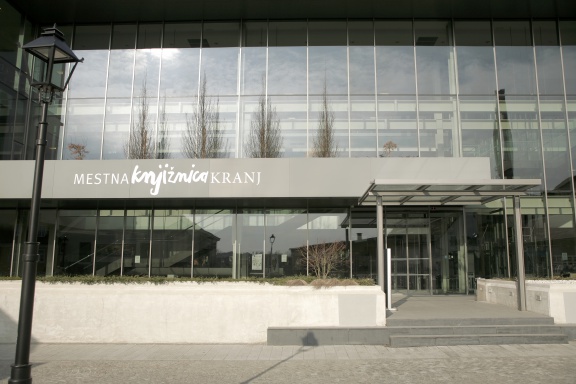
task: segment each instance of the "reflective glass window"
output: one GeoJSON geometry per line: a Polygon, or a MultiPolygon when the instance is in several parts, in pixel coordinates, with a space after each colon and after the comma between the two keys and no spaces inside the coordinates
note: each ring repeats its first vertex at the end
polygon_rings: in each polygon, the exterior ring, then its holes
{"type": "Polygon", "coordinates": [[[519,94],[532,95],[536,94],[536,85],[534,59],[530,29],[530,25],[528,21],[494,21],[494,30],[496,49],[498,88],[500,90],[504,90],[507,95],[514,94],[519,94]]]}
{"type": "Polygon", "coordinates": [[[198,23],[188,23],[184,24],[166,24],[165,26],[163,47],[162,52],[162,64],[160,94],[169,97],[188,97],[197,95],[198,91],[200,48],[201,25],[198,23]]]}
{"type": "Polygon", "coordinates": [[[479,207],[473,210],[466,209],[466,232],[468,259],[468,274],[477,277],[492,278],[496,277],[507,278],[509,272],[508,268],[509,262],[506,246],[506,228],[504,224],[504,215],[502,214],[501,203],[496,208],[492,204],[500,202],[493,202],[488,206],[479,207]]]}
{"type": "Polygon", "coordinates": [[[347,97],[339,96],[328,96],[325,101],[323,96],[309,96],[309,126],[308,130],[309,138],[309,152],[311,156],[315,156],[319,153],[336,153],[336,156],[325,156],[317,155],[323,157],[349,157],[349,135],[348,112],[348,102],[347,97]],[[320,137],[324,131],[321,127],[331,121],[333,137],[333,145],[328,145],[320,137]],[[322,117],[327,115],[327,118],[322,117]]]}
{"type": "Polygon", "coordinates": [[[67,102],[67,107],[66,111],[67,115],[64,135],[62,159],[81,160],[89,160],[100,159],[102,135],[102,130],[105,110],[104,105],[104,99],[69,99],[67,102]]]}
{"type": "Polygon", "coordinates": [[[304,21],[270,21],[268,29],[269,36],[268,39],[268,46],[270,47],[307,46],[307,23],[304,21]]]}
{"type": "Polygon", "coordinates": [[[345,48],[347,44],[346,31],[346,23],[342,21],[336,21],[318,22],[309,22],[308,26],[309,30],[309,47],[308,51],[309,69],[309,94],[322,94],[325,89],[328,94],[347,94],[348,90],[347,67],[347,52],[345,48]]]}
{"type": "Polygon", "coordinates": [[[1,12],[0,13],[0,25],[2,25],[2,33],[0,36],[0,59],[2,59],[6,62],[15,67],[17,65],[18,41],[19,41],[21,21],[21,15],[10,5],[4,0],[0,1],[1,12]]]}
{"type": "Polygon", "coordinates": [[[560,95],[564,94],[562,74],[562,67],[556,22],[552,21],[533,21],[533,27],[536,56],[536,62],[538,81],[538,90],[541,95],[548,95],[553,94],[560,95]]]}
{"type": "Polygon", "coordinates": [[[319,271],[317,267],[318,261],[325,253],[322,251],[332,246],[339,246],[340,252],[334,259],[334,267],[329,275],[336,277],[346,277],[350,275],[349,248],[347,243],[348,235],[348,223],[346,210],[334,209],[314,210],[309,210],[308,219],[308,244],[306,257],[307,263],[307,272],[311,275],[318,275],[319,271]]]}
{"type": "Polygon", "coordinates": [[[502,93],[499,94],[500,122],[502,133],[503,161],[504,165],[504,177],[512,179],[524,178],[531,179],[543,179],[541,144],[537,113],[536,99],[532,97],[519,97],[509,96],[502,93]]]}
{"type": "Polygon", "coordinates": [[[307,157],[308,153],[308,138],[307,131],[308,127],[307,118],[307,99],[305,95],[302,96],[271,96],[270,101],[275,109],[280,122],[280,126],[283,143],[283,148],[282,157],[307,157]]]}
{"type": "Polygon", "coordinates": [[[237,213],[236,241],[237,247],[235,269],[236,270],[235,277],[239,278],[256,277],[275,277],[279,276],[279,263],[275,262],[277,258],[272,258],[273,245],[266,236],[265,227],[265,219],[263,210],[239,210],[237,213]]]}
{"type": "Polygon", "coordinates": [[[102,159],[122,159],[126,158],[125,148],[129,138],[132,109],[132,100],[127,98],[122,99],[108,99],[106,106],[106,113],[103,137],[102,159]]]}
{"type": "Polygon", "coordinates": [[[122,272],[122,259],[124,228],[124,210],[99,210],[98,227],[96,243],[95,262],[95,269],[94,274],[102,276],[115,275],[120,275],[122,272]]]}
{"type": "Polygon", "coordinates": [[[11,271],[12,258],[13,252],[13,244],[17,214],[17,210],[2,210],[0,213],[0,276],[9,276],[11,271]]]}
{"type": "Polygon", "coordinates": [[[555,276],[565,276],[568,274],[576,272],[576,240],[573,235],[575,226],[572,199],[567,196],[549,196],[548,201],[548,213],[550,229],[551,250],[553,267],[553,272],[555,276]]]}
{"type": "Polygon", "coordinates": [[[234,251],[233,245],[235,237],[234,233],[235,217],[231,210],[212,210],[196,209],[195,215],[193,276],[233,277],[234,251]]]}
{"type": "Polygon", "coordinates": [[[546,180],[548,194],[565,193],[572,191],[570,164],[570,151],[566,124],[563,98],[560,97],[540,96],[540,112],[542,132],[542,140],[544,152],[544,161],[546,173],[546,180]]]}
{"type": "Polygon", "coordinates": [[[107,26],[92,26],[88,27],[80,26],[76,27],[74,43],[74,51],[77,56],[84,59],[84,62],[78,64],[68,86],[68,98],[93,97],[104,97],[106,88],[106,78],[109,52],[108,49],[110,38],[110,32],[111,28],[108,24],[107,26]]]}
{"type": "Polygon", "coordinates": [[[377,281],[377,231],[375,221],[375,214],[374,210],[365,211],[363,210],[353,210],[351,213],[351,226],[350,230],[352,267],[352,278],[371,278],[377,281]]]}
{"type": "Polygon", "coordinates": [[[242,48],[241,83],[240,92],[244,95],[266,95],[266,67],[267,49],[258,47],[242,48]]]}
{"type": "Polygon", "coordinates": [[[348,54],[349,60],[350,94],[374,94],[375,90],[374,34],[373,23],[370,21],[351,21],[348,23],[349,43],[349,50],[348,54]]]}
{"type": "Polygon", "coordinates": [[[193,215],[192,210],[154,210],[152,240],[151,275],[164,276],[187,277],[191,277],[192,259],[193,215]]]}
{"type": "Polygon", "coordinates": [[[242,24],[242,47],[267,47],[267,30],[268,24],[265,22],[247,21],[242,24]]]}
{"type": "MultiPolygon", "coordinates": [[[[525,273],[527,278],[534,277],[550,277],[551,270],[549,248],[548,243],[547,218],[544,208],[544,203],[543,198],[537,197],[527,197],[521,199],[522,226],[524,246],[525,273]]],[[[513,216],[508,216],[508,225],[513,228],[514,222],[513,216]]],[[[516,266],[513,262],[511,266],[514,271],[513,276],[516,277],[516,266]]],[[[508,236],[509,241],[515,242],[515,236],[508,236]]],[[[508,249],[513,249],[516,244],[510,244],[508,249]]],[[[514,230],[510,227],[509,231],[514,230]]]]}
{"type": "Polygon", "coordinates": [[[275,209],[266,212],[266,237],[267,247],[271,255],[270,268],[280,276],[305,275],[306,273],[305,263],[303,263],[304,249],[306,245],[307,237],[307,215],[305,210],[297,209],[275,209]]]}
{"type": "Polygon", "coordinates": [[[490,165],[491,177],[495,179],[502,178],[501,166],[500,139],[496,100],[496,96],[460,96],[459,101],[459,108],[462,140],[462,157],[486,157],[490,158],[490,165]]]}
{"type": "Polygon", "coordinates": [[[214,23],[208,22],[203,24],[202,43],[202,48],[213,48],[234,47],[238,47],[240,42],[239,23],[235,22],[230,22],[214,23]]]}
{"type": "Polygon", "coordinates": [[[351,147],[350,151],[352,157],[376,157],[378,148],[377,137],[376,107],[376,103],[373,96],[350,96],[350,143],[351,147]]]}
{"type": "Polygon", "coordinates": [[[347,60],[347,51],[346,47],[324,46],[317,46],[308,48],[309,68],[309,93],[319,95],[325,92],[334,95],[346,95],[348,91],[347,60]]]}
{"type": "Polygon", "coordinates": [[[378,96],[378,152],[379,156],[388,157],[419,157],[418,136],[418,127],[416,107],[416,101],[414,96],[378,96]]]}
{"type": "Polygon", "coordinates": [[[130,97],[132,94],[132,84],[135,55],[136,37],[136,25],[129,25],[117,24],[113,26],[112,35],[112,42],[109,62],[108,77],[108,86],[107,93],[108,97],[130,97]]]}
{"type": "Polygon", "coordinates": [[[206,77],[207,87],[207,94],[219,96],[222,95],[237,95],[237,83],[239,55],[239,48],[211,48],[202,50],[201,61],[201,75],[206,77]]]}
{"type": "MultiPolygon", "coordinates": [[[[571,146],[573,147],[576,142],[576,96],[571,96],[567,98],[568,125],[571,146]]],[[[572,155],[572,168],[573,176],[576,176],[576,156],[572,155]]]]}
{"type": "Polygon", "coordinates": [[[150,276],[150,271],[152,266],[159,267],[158,259],[151,259],[150,254],[150,240],[151,210],[126,210],[126,221],[124,237],[124,243],[122,260],[123,266],[123,275],[129,275],[150,276]]]}
{"type": "Polygon", "coordinates": [[[217,156],[221,158],[236,157],[237,149],[237,133],[236,135],[238,112],[238,97],[221,97],[216,101],[218,102],[219,118],[219,127],[222,137],[222,145],[217,156]]]}
{"type": "Polygon", "coordinates": [[[449,96],[441,97],[423,96],[419,98],[420,154],[423,157],[459,157],[461,154],[461,144],[459,138],[459,134],[457,117],[456,102],[454,98],[449,96]]]}
{"type": "Polygon", "coordinates": [[[306,47],[270,47],[268,50],[268,94],[273,95],[306,95],[307,91],[307,51],[306,47]]]}
{"type": "Polygon", "coordinates": [[[576,95],[576,71],[573,69],[576,68],[576,21],[559,21],[562,46],[562,52],[566,92],[567,94],[576,95]]]}
{"type": "Polygon", "coordinates": [[[346,46],[347,42],[346,21],[310,21],[308,24],[308,46],[346,46]]]}
{"type": "Polygon", "coordinates": [[[197,102],[195,98],[166,98],[166,104],[162,103],[162,109],[165,113],[164,119],[160,114],[160,121],[165,121],[165,128],[167,132],[167,140],[169,141],[169,145],[167,158],[184,158],[188,156],[184,153],[183,138],[188,127],[188,122],[191,117],[197,102]]]}
{"type": "Polygon", "coordinates": [[[53,272],[56,275],[92,275],[95,245],[96,215],[96,211],[90,210],[60,210],[58,220],[58,228],[56,240],[56,248],[53,272]]]}
{"type": "Polygon", "coordinates": [[[376,58],[377,90],[378,94],[416,94],[415,70],[412,23],[409,21],[375,21],[376,58]]]}
{"type": "Polygon", "coordinates": [[[415,33],[416,55],[418,82],[418,92],[421,94],[455,94],[454,63],[454,52],[452,46],[452,33],[451,22],[447,21],[416,21],[414,25],[415,33]]]}
{"type": "Polygon", "coordinates": [[[460,94],[494,95],[496,90],[495,64],[492,43],[492,37],[490,23],[489,21],[455,21],[456,48],[458,69],[458,85],[460,94]]]}
{"type": "Polygon", "coordinates": [[[148,94],[156,96],[158,92],[158,84],[160,73],[160,60],[162,53],[161,47],[162,35],[162,24],[140,24],[138,27],[137,48],[135,62],[135,75],[134,77],[135,93],[138,92],[136,87],[145,85],[147,90],[148,94]]]}

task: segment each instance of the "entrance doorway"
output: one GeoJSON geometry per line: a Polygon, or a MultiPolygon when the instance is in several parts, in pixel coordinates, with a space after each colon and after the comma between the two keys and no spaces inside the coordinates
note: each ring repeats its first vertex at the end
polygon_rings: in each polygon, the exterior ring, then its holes
{"type": "Polygon", "coordinates": [[[393,293],[414,294],[443,294],[466,293],[467,274],[462,210],[454,211],[438,211],[431,208],[426,210],[397,212],[391,209],[386,209],[384,216],[385,246],[391,250],[392,262],[391,276],[393,293]]]}

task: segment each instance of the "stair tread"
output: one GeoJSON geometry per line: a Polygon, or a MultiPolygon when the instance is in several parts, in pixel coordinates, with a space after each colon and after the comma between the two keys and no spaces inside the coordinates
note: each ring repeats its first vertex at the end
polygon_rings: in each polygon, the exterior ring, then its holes
{"type": "Polygon", "coordinates": [[[426,334],[418,335],[410,335],[404,334],[394,335],[390,335],[390,338],[449,338],[462,337],[464,338],[475,337],[528,337],[526,336],[533,337],[551,337],[555,336],[564,337],[568,337],[564,334],[559,333],[547,334],[537,334],[530,333],[526,334],[461,334],[439,335],[424,335],[426,334]]]}

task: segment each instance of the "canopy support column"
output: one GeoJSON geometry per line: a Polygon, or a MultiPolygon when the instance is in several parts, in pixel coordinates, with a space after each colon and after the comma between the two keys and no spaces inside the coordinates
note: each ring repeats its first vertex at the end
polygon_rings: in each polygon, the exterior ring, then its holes
{"type": "Polygon", "coordinates": [[[378,279],[378,283],[383,292],[385,291],[384,270],[384,249],[383,226],[383,221],[382,196],[376,196],[376,203],[377,231],[377,263],[378,279]]]}
{"type": "Polygon", "coordinates": [[[514,216],[515,224],[515,234],[517,269],[518,297],[518,311],[526,311],[526,293],[525,278],[524,255],[522,225],[520,205],[520,196],[514,196],[513,199],[514,216]]]}

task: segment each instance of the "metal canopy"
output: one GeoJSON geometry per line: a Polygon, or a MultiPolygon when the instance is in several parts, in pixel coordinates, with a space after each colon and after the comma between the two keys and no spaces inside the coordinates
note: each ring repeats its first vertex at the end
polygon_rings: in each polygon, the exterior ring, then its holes
{"type": "Polygon", "coordinates": [[[477,180],[455,180],[451,179],[441,180],[384,179],[378,179],[372,181],[369,187],[359,200],[359,205],[376,205],[377,196],[381,197],[383,205],[400,205],[407,206],[430,205],[455,205],[459,206],[468,205],[480,205],[499,198],[526,195],[528,190],[541,185],[541,179],[499,179],[477,180]]]}

